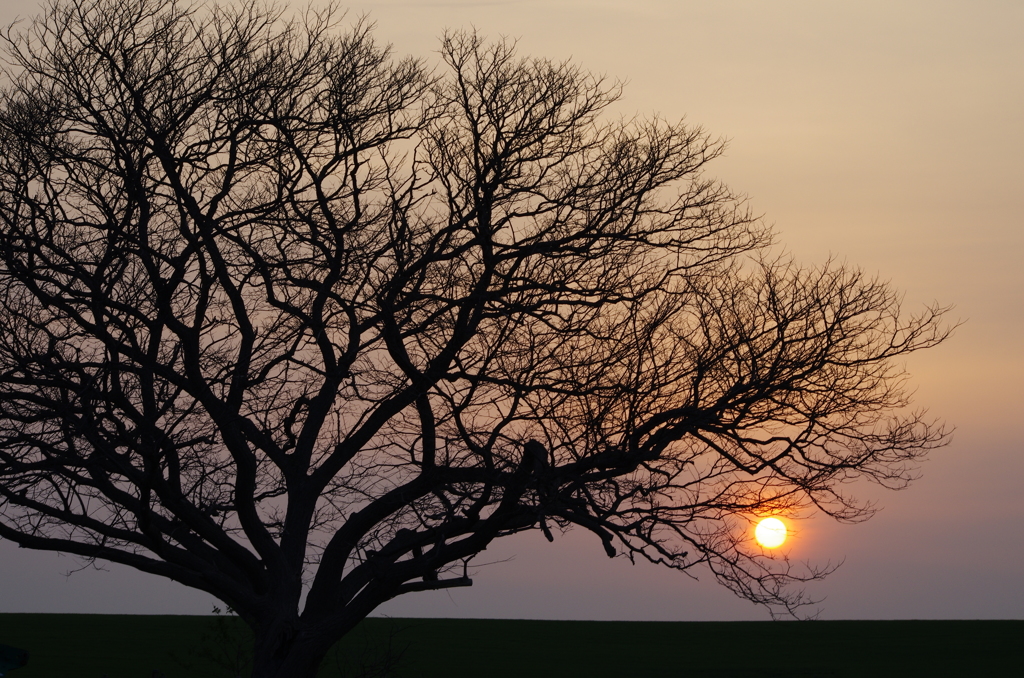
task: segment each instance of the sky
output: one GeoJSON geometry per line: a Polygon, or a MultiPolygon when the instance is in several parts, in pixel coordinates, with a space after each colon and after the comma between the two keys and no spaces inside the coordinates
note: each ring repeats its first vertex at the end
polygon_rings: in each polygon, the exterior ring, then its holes
{"type": "MultiPolygon", "coordinates": [[[[709,168],[777,229],[779,243],[801,263],[820,264],[830,257],[878,275],[904,292],[908,310],[933,302],[955,306],[950,318],[964,322],[944,345],[907,359],[917,404],[956,428],[952,444],[932,454],[919,480],[898,494],[867,485],[854,487],[858,496],[877,500],[882,511],[867,523],[843,526],[823,517],[797,521],[787,546],[790,558],[819,564],[843,561],[837,573],[809,587],[822,619],[1024,619],[1024,494],[1019,485],[1024,473],[1024,395],[1024,100],[1022,83],[1024,6],[1019,0],[863,0],[840,2],[833,0],[536,0],[479,2],[452,0],[444,2],[355,2],[349,17],[365,14],[376,23],[377,39],[394,44],[394,53],[436,59],[437,37],[447,28],[476,28],[482,35],[516,37],[522,54],[567,60],[628,84],[615,112],[682,118],[730,141],[727,152],[709,168]]],[[[767,612],[735,597],[700,572],[697,581],[670,570],[605,557],[597,539],[573,532],[549,545],[538,533],[499,542],[481,556],[473,587],[403,596],[377,610],[392,616],[629,620],[760,620],[767,612]]],[[[82,570],[74,558],[22,550],[0,541],[0,612],[210,613],[211,596],[119,566],[82,570]]],[[[0,7],[0,25],[36,11],[35,1],[7,0],[0,7]]]]}

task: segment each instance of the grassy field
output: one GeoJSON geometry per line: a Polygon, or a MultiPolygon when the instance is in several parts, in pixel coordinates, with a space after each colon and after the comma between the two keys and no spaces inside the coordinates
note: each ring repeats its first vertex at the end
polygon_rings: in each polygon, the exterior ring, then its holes
{"type": "MultiPolygon", "coordinates": [[[[368,619],[331,653],[320,674],[322,678],[356,678],[362,669],[390,662],[392,678],[603,678],[652,678],[845,678],[849,677],[996,678],[1022,675],[1024,621],[822,621],[800,622],[605,622],[442,619],[368,619]]],[[[239,649],[244,657],[245,632],[234,617],[0,614],[0,643],[29,650],[30,664],[8,675],[19,678],[151,678],[157,670],[168,678],[230,678],[236,675],[239,649]]]]}

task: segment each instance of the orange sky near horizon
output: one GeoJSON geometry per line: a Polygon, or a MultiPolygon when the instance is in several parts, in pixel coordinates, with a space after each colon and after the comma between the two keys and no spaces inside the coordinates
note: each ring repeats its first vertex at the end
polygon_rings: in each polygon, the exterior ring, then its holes
{"type": "MultiPolygon", "coordinates": [[[[846,562],[834,575],[808,590],[825,600],[820,618],[1024,618],[1024,591],[1018,565],[1024,561],[1024,491],[1024,445],[1019,428],[1024,422],[1024,98],[1024,4],[1017,0],[925,0],[830,2],[815,0],[718,0],[542,0],[350,2],[351,18],[368,13],[380,41],[394,43],[395,54],[432,58],[444,29],[476,27],[483,35],[518,37],[522,55],[572,59],[586,68],[629,83],[615,113],[681,117],[731,141],[725,154],[709,170],[748,200],[778,231],[778,243],[801,263],[820,264],[830,257],[858,266],[904,290],[907,311],[934,302],[955,307],[949,318],[965,322],[946,344],[908,359],[917,404],[957,428],[953,442],[923,466],[923,478],[899,494],[857,485],[856,493],[886,508],[869,522],[851,527],[820,518],[789,522],[792,534],[784,547],[794,560],[846,562]]],[[[393,616],[430,616],[640,620],[767,619],[767,615],[701,576],[699,584],[677,573],[606,558],[595,539],[576,533],[551,544],[531,533],[497,546],[478,560],[498,563],[478,571],[473,588],[395,599],[380,611],[393,616]]],[[[19,550],[0,542],[0,575],[6,582],[0,612],[35,611],[173,613],[209,613],[211,597],[111,566],[112,573],[86,571],[64,579],[75,560],[19,550]]],[[[0,9],[0,25],[37,10],[33,0],[7,0],[0,9]]]]}

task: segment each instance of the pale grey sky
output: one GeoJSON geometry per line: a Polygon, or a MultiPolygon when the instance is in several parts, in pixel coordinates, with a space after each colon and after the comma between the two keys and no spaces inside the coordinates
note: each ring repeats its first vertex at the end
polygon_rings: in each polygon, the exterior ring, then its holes
{"type": "MultiPolygon", "coordinates": [[[[522,54],[573,59],[589,69],[629,82],[618,112],[683,117],[731,140],[728,152],[710,168],[778,228],[779,242],[801,262],[820,263],[831,255],[879,275],[905,291],[908,309],[933,301],[957,306],[953,316],[968,321],[947,344],[909,360],[919,404],[957,427],[954,442],[925,465],[923,478],[900,494],[860,488],[886,508],[868,523],[846,527],[821,518],[799,522],[790,557],[820,563],[846,559],[838,573],[809,590],[825,598],[821,618],[1024,618],[1020,563],[1024,561],[1024,449],[1020,428],[1024,420],[1024,186],[1024,88],[1022,84],[1024,4],[1016,0],[939,1],[688,0],[464,2],[359,2],[351,4],[353,17],[365,12],[376,22],[378,39],[394,43],[396,53],[431,57],[443,29],[475,26],[484,35],[518,37],[522,54]]],[[[477,573],[474,587],[397,599],[381,610],[392,615],[590,619],[763,619],[767,615],[718,588],[709,576],[696,583],[677,573],[607,559],[585,534],[549,543],[527,534],[487,552],[481,560],[502,561],[477,573]]],[[[26,552],[0,542],[0,611],[210,612],[211,597],[118,568],[63,577],[74,559],[26,552]]],[[[34,11],[34,2],[7,0],[0,9],[0,23],[34,11]]]]}

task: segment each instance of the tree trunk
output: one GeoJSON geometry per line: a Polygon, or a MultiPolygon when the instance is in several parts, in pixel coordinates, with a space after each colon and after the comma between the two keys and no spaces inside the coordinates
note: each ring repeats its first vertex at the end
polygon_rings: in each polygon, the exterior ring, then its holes
{"type": "Polygon", "coordinates": [[[254,645],[252,678],[315,678],[318,669],[336,638],[329,638],[322,630],[298,628],[295,621],[275,622],[256,631],[254,645]]]}

